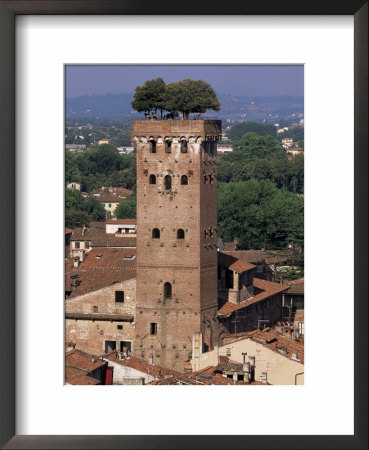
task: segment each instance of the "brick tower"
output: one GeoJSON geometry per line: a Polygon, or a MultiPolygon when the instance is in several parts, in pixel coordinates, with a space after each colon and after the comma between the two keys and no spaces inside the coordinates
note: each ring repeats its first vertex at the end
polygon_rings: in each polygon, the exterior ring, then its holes
{"type": "Polygon", "coordinates": [[[136,336],[133,351],[136,356],[179,371],[187,367],[193,350],[194,340],[201,342],[204,350],[213,348],[218,331],[217,310],[217,214],[216,143],[221,137],[221,122],[214,120],[172,120],[168,121],[150,120],[140,120],[132,122],[132,139],[137,143],[137,271],[136,336]]]}

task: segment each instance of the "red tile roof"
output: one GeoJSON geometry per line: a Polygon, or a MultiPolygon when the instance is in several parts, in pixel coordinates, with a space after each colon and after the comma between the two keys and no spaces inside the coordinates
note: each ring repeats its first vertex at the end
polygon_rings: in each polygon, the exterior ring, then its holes
{"type": "Polygon", "coordinates": [[[136,238],[135,234],[129,235],[116,235],[113,233],[106,233],[105,226],[105,222],[102,222],[103,226],[101,228],[96,226],[86,229],[83,233],[82,228],[78,228],[74,230],[74,233],[71,238],[71,242],[80,241],[89,241],[92,248],[125,248],[123,247],[136,248],[136,238]]]}
{"type": "Polygon", "coordinates": [[[249,338],[272,350],[289,358],[292,358],[293,354],[295,354],[299,362],[304,363],[304,345],[301,341],[290,339],[282,335],[275,330],[268,328],[264,330],[255,330],[248,332],[244,332],[231,335],[225,338],[225,344],[229,344],[236,341],[249,338]]]}
{"type": "Polygon", "coordinates": [[[110,203],[119,203],[121,199],[122,198],[114,194],[102,194],[99,196],[95,196],[95,197],[99,202],[110,203]]]}
{"type": "Polygon", "coordinates": [[[136,259],[124,259],[136,254],[135,249],[111,249],[113,248],[99,249],[94,248],[86,255],[86,259],[80,263],[78,268],[74,268],[74,263],[73,259],[66,260],[65,268],[66,272],[65,277],[65,290],[70,292],[68,299],[81,295],[118,283],[136,278],[136,259]]]}
{"type": "Polygon", "coordinates": [[[65,228],[65,234],[69,234],[73,233],[74,230],[69,228],[65,228]]]}
{"type": "MultiPolygon", "coordinates": [[[[242,381],[235,381],[231,379],[224,377],[219,373],[216,372],[214,366],[208,366],[203,369],[193,372],[182,374],[178,376],[166,379],[156,380],[148,384],[163,385],[249,385],[242,381]]],[[[249,384],[263,384],[258,382],[252,382],[249,384]]]]}
{"type": "Polygon", "coordinates": [[[106,355],[103,355],[103,357],[111,361],[122,365],[156,377],[162,377],[169,376],[174,377],[180,375],[180,372],[168,369],[159,365],[154,364],[150,364],[146,361],[133,356],[127,358],[121,359],[117,359],[117,353],[118,352],[114,351],[106,355]]]}
{"type": "Polygon", "coordinates": [[[65,367],[65,383],[75,385],[97,385],[102,383],[98,380],[90,376],[86,375],[86,372],[82,370],[74,368],[69,367],[65,367]]]}
{"type": "Polygon", "coordinates": [[[66,353],[65,358],[65,366],[77,369],[86,371],[87,372],[91,372],[107,364],[98,358],[98,357],[82,351],[78,349],[74,349],[66,353]]]}
{"type": "Polygon", "coordinates": [[[219,251],[218,254],[218,264],[224,267],[226,267],[233,271],[242,272],[250,270],[255,268],[255,265],[246,262],[238,259],[235,257],[224,253],[219,251]]]}
{"type": "Polygon", "coordinates": [[[214,370],[219,371],[242,371],[243,369],[243,364],[236,361],[231,360],[229,357],[225,356],[219,356],[219,361],[217,365],[214,370]]]}
{"type": "Polygon", "coordinates": [[[122,187],[101,187],[90,192],[90,195],[94,195],[111,194],[115,195],[119,197],[125,197],[133,194],[133,191],[122,187]]]}
{"type": "Polygon", "coordinates": [[[277,250],[273,251],[259,250],[235,250],[231,249],[229,250],[224,250],[224,254],[225,253],[234,257],[250,263],[257,264],[264,262],[268,264],[272,264],[279,263],[287,261],[289,257],[288,255],[277,250]]]}
{"type": "Polygon", "coordinates": [[[128,218],[126,219],[108,219],[106,222],[106,224],[123,224],[136,225],[137,223],[137,219],[128,218]]]}
{"type": "Polygon", "coordinates": [[[225,316],[229,316],[235,311],[248,307],[253,304],[257,303],[275,295],[284,291],[288,288],[288,286],[270,282],[265,280],[255,278],[253,283],[254,287],[258,293],[252,297],[240,303],[236,304],[228,301],[222,305],[218,311],[218,315],[225,316]]]}
{"type": "Polygon", "coordinates": [[[296,295],[304,295],[304,278],[300,278],[289,283],[289,286],[286,292],[287,294],[296,295]]]}

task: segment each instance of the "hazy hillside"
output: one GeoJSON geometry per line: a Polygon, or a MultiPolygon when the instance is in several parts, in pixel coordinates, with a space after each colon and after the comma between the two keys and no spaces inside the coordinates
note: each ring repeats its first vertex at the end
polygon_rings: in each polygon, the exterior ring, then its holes
{"type": "MultiPolygon", "coordinates": [[[[303,113],[303,97],[284,96],[278,97],[261,97],[239,96],[218,94],[222,109],[218,112],[209,111],[205,117],[219,118],[224,117],[236,119],[241,117],[245,120],[261,120],[265,119],[270,120],[287,117],[291,114],[296,114],[303,113]]],[[[131,116],[132,118],[143,116],[133,111],[130,104],[133,94],[124,94],[88,95],[70,99],[66,99],[66,114],[68,119],[74,117],[83,118],[81,117],[101,118],[124,117],[131,116]]]]}

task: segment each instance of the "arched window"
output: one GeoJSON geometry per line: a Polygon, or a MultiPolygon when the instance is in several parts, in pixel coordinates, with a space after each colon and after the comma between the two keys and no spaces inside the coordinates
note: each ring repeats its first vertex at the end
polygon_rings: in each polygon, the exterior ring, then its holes
{"type": "Polygon", "coordinates": [[[209,178],[209,184],[213,184],[213,177],[210,173],[209,178]]]}
{"type": "Polygon", "coordinates": [[[171,153],[171,141],[169,140],[165,140],[165,149],[166,153],[171,153]]]}
{"type": "Polygon", "coordinates": [[[165,178],[165,190],[170,190],[172,186],[172,180],[170,175],[166,175],[165,178]]]}
{"type": "Polygon", "coordinates": [[[204,184],[207,184],[207,179],[208,181],[207,175],[204,175],[204,184]]]}
{"type": "Polygon", "coordinates": [[[151,174],[149,178],[149,184],[156,184],[156,176],[153,174],[151,174]]]}
{"type": "Polygon", "coordinates": [[[152,231],[152,238],[155,239],[159,239],[160,237],[160,230],[158,228],[154,228],[152,231]]]}
{"type": "Polygon", "coordinates": [[[188,177],[186,175],[182,175],[181,180],[181,185],[188,185],[188,177]]]}
{"type": "Polygon", "coordinates": [[[155,140],[150,140],[149,142],[151,147],[150,148],[150,152],[152,153],[156,153],[156,144],[155,140]]]}
{"type": "Polygon", "coordinates": [[[185,233],[183,229],[178,229],[177,232],[177,239],[184,239],[185,237],[185,233]]]}
{"type": "Polygon", "coordinates": [[[181,139],[181,153],[187,153],[187,141],[183,139],[182,141],[181,139]]]}
{"type": "Polygon", "coordinates": [[[164,300],[167,300],[172,298],[172,285],[168,282],[167,281],[164,285],[164,300]]]}
{"type": "Polygon", "coordinates": [[[204,229],[204,238],[207,239],[208,237],[208,230],[206,229],[204,229]]]}

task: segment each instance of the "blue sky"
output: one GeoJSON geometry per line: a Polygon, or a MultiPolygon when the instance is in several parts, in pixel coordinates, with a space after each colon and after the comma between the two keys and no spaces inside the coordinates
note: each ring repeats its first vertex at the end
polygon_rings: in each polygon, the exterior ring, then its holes
{"type": "Polygon", "coordinates": [[[137,85],[142,85],[146,80],[161,77],[168,83],[186,78],[202,79],[210,83],[218,94],[246,95],[257,96],[304,95],[304,70],[303,65],[161,65],[67,65],[66,69],[66,94],[68,98],[91,94],[109,94],[132,93],[137,85]]]}

